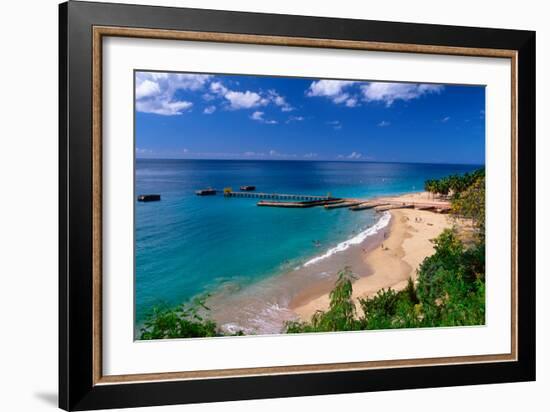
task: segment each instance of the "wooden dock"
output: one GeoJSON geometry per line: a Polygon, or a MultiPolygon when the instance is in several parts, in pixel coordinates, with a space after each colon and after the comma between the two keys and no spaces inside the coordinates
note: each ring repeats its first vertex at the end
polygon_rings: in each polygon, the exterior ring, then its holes
{"type": "Polygon", "coordinates": [[[228,191],[223,193],[225,197],[246,198],[252,198],[265,199],[287,201],[322,201],[337,200],[329,196],[320,196],[304,194],[288,194],[272,193],[250,192],[245,191],[241,192],[228,191]]]}
{"type": "Polygon", "coordinates": [[[277,207],[288,208],[307,208],[319,206],[336,205],[345,201],[341,199],[330,198],[330,199],[319,200],[299,201],[290,201],[292,202],[284,201],[278,201],[262,200],[257,203],[257,206],[277,207]]]}
{"type": "Polygon", "coordinates": [[[359,205],[365,202],[360,201],[356,201],[342,200],[344,201],[334,204],[328,204],[324,205],[325,209],[334,209],[338,208],[351,207],[359,205]]]}
{"type": "Polygon", "coordinates": [[[388,204],[387,202],[369,201],[365,202],[361,202],[358,204],[350,207],[349,210],[356,211],[358,211],[370,209],[388,204]]]}
{"type": "Polygon", "coordinates": [[[350,207],[348,208],[353,211],[358,211],[372,209],[378,212],[399,209],[413,209],[433,211],[440,213],[445,213],[449,211],[451,207],[448,202],[416,202],[406,201],[404,202],[398,199],[380,199],[376,200],[364,201],[350,207]]]}
{"type": "Polygon", "coordinates": [[[413,209],[414,205],[409,203],[405,203],[403,204],[397,204],[381,205],[374,207],[375,211],[379,212],[391,210],[396,209],[413,209]]]}
{"type": "MultiPolygon", "coordinates": [[[[321,206],[328,210],[347,207],[350,211],[359,211],[373,209],[378,212],[399,209],[409,209],[430,210],[439,213],[444,213],[449,212],[451,207],[449,202],[437,201],[412,201],[408,199],[401,199],[398,197],[383,197],[371,199],[349,198],[336,198],[329,195],[324,196],[307,194],[290,194],[258,192],[253,191],[254,186],[243,186],[240,191],[234,191],[230,188],[225,188],[223,191],[225,197],[230,198],[238,198],[261,199],[257,202],[257,206],[288,208],[307,208],[321,206]]],[[[210,188],[196,191],[197,195],[211,195],[216,194],[220,190],[210,188]]]]}

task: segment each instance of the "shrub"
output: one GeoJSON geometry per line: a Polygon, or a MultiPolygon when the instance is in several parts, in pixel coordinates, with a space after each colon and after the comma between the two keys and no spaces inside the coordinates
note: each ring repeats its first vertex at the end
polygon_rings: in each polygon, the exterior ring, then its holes
{"type": "Polygon", "coordinates": [[[286,333],[292,333],[317,332],[344,331],[356,330],[360,329],[360,324],[356,317],[356,312],[355,305],[352,298],[352,282],[354,276],[349,267],[347,267],[338,273],[338,277],[334,288],[330,293],[330,305],[328,311],[317,311],[312,317],[310,322],[299,322],[294,321],[286,323],[286,333]]]}
{"type": "Polygon", "coordinates": [[[141,331],[140,339],[145,340],[160,339],[219,336],[216,323],[210,320],[202,318],[201,311],[210,311],[204,302],[204,298],[201,297],[194,300],[191,304],[185,305],[185,304],[175,308],[163,307],[157,307],[147,316],[141,331]]]}

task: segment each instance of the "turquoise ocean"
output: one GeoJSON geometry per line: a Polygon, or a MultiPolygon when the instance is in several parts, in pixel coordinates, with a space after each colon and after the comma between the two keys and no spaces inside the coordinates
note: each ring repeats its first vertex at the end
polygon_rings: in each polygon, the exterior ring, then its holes
{"type": "MultiPolygon", "coordinates": [[[[135,319],[138,326],[155,306],[181,304],[201,294],[217,294],[230,298],[240,294],[260,296],[267,289],[274,289],[278,278],[293,272],[300,276],[298,269],[344,250],[348,241],[383,226],[383,216],[372,211],[351,212],[345,208],[330,210],[322,208],[293,209],[257,207],[258,199],[224,198],[223,194],[212,196],[196,196],[195,190],[210,187],[220,190],[228,186],[237,191],[241,185],[255,185],[258,192],[323,195],[329,193],[334,197],[368,198],[383,195],[394,195],[423,190],[425,180],[474,170],[481,166],[471,165],[309,161],[171,160],[137,159],[135,171],[135,194],[159,193],[162,198],[159,202],[135,202],[135,319]]],[[[284,303],[272,297],[261,296],[262,308],[251,305],[249,313],[284,311],[284,303]],[[264,302],[271,299],[270,307],[264,302]]],[[[243,306],[245,301],[218,300],[218,306],[243,306]]],[[[221,307],[217,312],[224,312],[228,326],[237,315],[221,307]]],[[[251,329],[266,330],[248,325],[251,329]]],[[[235,327],[244,327],[242,322],[235,327]]]]}

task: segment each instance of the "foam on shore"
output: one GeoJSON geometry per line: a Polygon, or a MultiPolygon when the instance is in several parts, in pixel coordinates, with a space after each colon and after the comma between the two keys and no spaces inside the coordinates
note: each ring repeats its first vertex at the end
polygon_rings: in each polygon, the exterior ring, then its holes
{"type": "Polygon", "coordinates": [[[323,254],[315,257],[306,262],[303,266],[306,267],[316,263],[331,256],[335,254],[343,251],[349,248],[350,246],[359,244],[366,240],[369,237],[374,235],[384,228],[388,225],[391,219],[391,214],[387,211],[382,214],[380,219],[372,226],[361,232],[350,239],[347,240],[340,243],[334,247],[328,250],[323,254]]]}

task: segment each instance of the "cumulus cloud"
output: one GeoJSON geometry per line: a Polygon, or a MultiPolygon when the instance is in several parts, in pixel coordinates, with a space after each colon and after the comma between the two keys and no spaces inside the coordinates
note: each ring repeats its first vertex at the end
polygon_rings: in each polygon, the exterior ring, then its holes
{"type": "Polygon", "coordinates": [[[264,112],[259,111],[255,111],[250,117],[251,119],[259,121],[263,121],[264,120],[263,118],[264,112]]]}
{"type": "Polygon", "coordinates": [[[363,95],[363,100],[370,102],[381,102],[385,103],[387,107],[391,106],[395,101],[400,100],[407,101],[418,98],[427,94],[441,93],[444,88],[442,85],[419,84],[397,83],[373,82],[361,86],[361,90],[363,95]]]}
{"type": "Polygon", "coordinates": [[[346,157],[349,159],[354,160],[360,159],[362,156],[362,154],[358,152],[354,151],[346,157]]]}
{"type": "MultiPolygon", "coordinates": [[[[273,89],[266,91],[240,90],[233,90],[219,80],[210,75],[177,73],[137,72],[136,77],[135,94],[137,111],[169,116],[174,115],[180,115],[193,107],[193,102],[181,96],[186,96],[185,92],[201,92],[198,96],[210,104],[202,110],[204,114],[213,114],[217,109],[217,105],[212,104],[216,100],[225,102],[221,106],[229,110],[248,109],[255,109],[271,104],[284,112],[289,112],[295,109],[287,102],[286,98],[273,89]]],[[[268,124],[277,124],[275,120],[263,120],[268,124]]]]}
{"type": "Polygon", "coordinates": [[[145,79],[140,83],[136,85],[136,99],[141,99],[159,94],[160,90],[159,84],[155,82],[148,79],[145,79]]]}
{"type": "Polygon", "coordinates": [[[158,114],[168,116],[179,115],[188,110],[192,107],[192,103],[188,101],[170,101],[161,98],[157,99],[153,99],[141,101],[136,101],[136,109],[138,112],[158,114]]]}
{"type": "Polygon", "coordinates": [[[267,91],[267,95],[270,101],[277,106],[281,108],[281,111],[285,112],[289,112],[294,110],[294,108],[287,102],[285,97],[279,94],[276,90],[271,89],[267,91]]]}
{"type": "Polygon", "coordinates": [[[267,119],[264,118],[264,112],[260,111],[256,111],[252,113],[253,114],[249,117],[253,120],[257,121],[261,123],[270,124],[275,124],[279,123],[275,120],[267,119]]]}
{"type": "Polygon", "coordinates": [[[243,92],[235,91],[231,91],[227,92],[224,96],[230,103],[230,107],[234,109],[251,108],[259,106],[263,106],[267,104],[266,99],[262,98],[257,92],[252,92],[248,91],[243,92]]]}
{"type": "Polygon", "coordinates": [[[350,98],[349,98],[345,101],[345,105],[348,107],[355,107],[359,105],[358,102],[358,100],[354,97],[350,98]]]}
{"type": "Polygon", "coordinates": [[[135,95],[136,101],[136,109],[138,112],[151,113],[169,116],[182,114],[193,106],[192,102],[180,99],[176,97],[176,93],[181,90],[186,90],[195,91],[203,88],[211,76],[207,75],[193,74],[171,73],[139,72],[136,75],[135,95]]]}
{"type": "Polygon", "coordinates": [[[309,159],[315,158],[319,155],[316,153],[309,152],[311,153],[307,153],[303,155],[304,158],[309,159]]]}
{"type": "Polygon", "coordinates": [[[391,125],[391,122],[383,120],[384,121],[382,121],[378,123],[378,127],[387,127],[391,125]]]}
{"type": "Polygon", "coordinates": [[[338,80],[320,80],[316,81],[313,81],[307,90],[306,95],[310,97],[324,97],[328,98],[337,104],[344,104],[349,107],[355,107],[357,104],[357,99],[351,95],[348,91],[356,82],[352,81],[338,80]]]}
{"type": "Polygon", "coordinates": [[[241,109],[247,109],[266,105],[269,103],[269,99],[260,95],[259,93],[248,90],[244,92],[231,90],[218,81],[210,83],[210,91],[223,98],[229,103],[229,108],[234,110],[241,109]]]}

